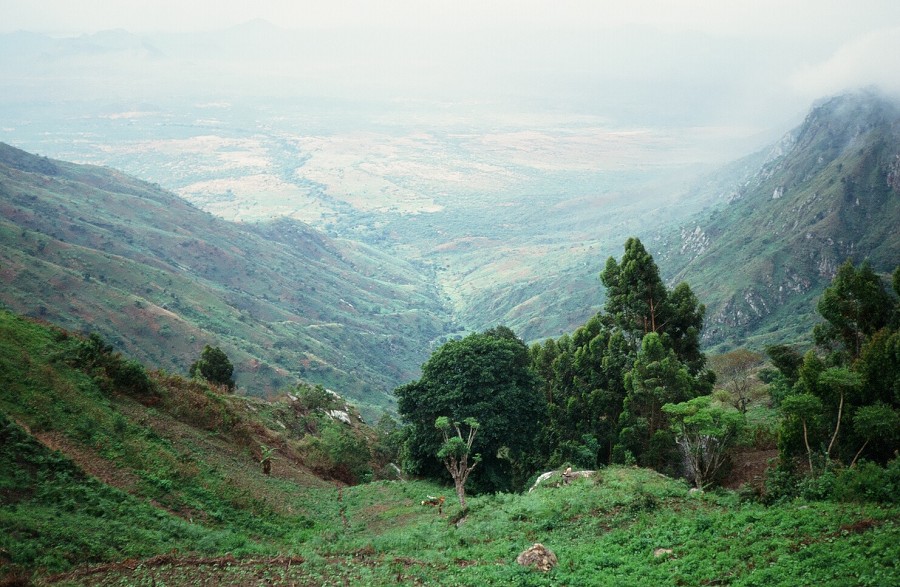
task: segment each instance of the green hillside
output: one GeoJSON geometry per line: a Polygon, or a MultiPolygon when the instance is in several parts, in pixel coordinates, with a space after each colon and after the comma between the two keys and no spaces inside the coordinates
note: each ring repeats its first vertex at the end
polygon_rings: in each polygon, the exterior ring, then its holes
{"type": "Polygon", "coordinates": [[[885,273],[893,271],[900,253],[900,106],[876,93],[865,92],[832,98],[813,108],[802,125],[786,136],[773,150],[767,162],[727,193],[727,200],[701,214],[675,231],[663,233],[649,245],[668,279],[688,281],[708,307],[704,341],[709,345],[735,346],[749,343],[758,347],[767,343],[799,340],[815,321],[813,301],[831,280],[840,264],[849,259],[858,264],[867,258],[876,270],[885,273]]]}
{"type": "MultiPolygon", "coordinates": [[[[730,491],[692,493],[686,482],[634,467],[610,466],[566,484],[558,472],[530,492],[471,495],[465,512],[449,500],[442,512],[421,503],[430,496],[451,495],[449,488],[423,481],[377,481],[348,487],[341,479],[356,454],[375,454],[379,440],[374,431],[358,423],[347,424],[314,407],[313,388],[300,388],[273,401],[233,396],[198,382],[156,372],[146,374],[140,366],[65,331],[0,311],[0,585],[265,585],[269,584],[466,585],[796,585],[890,585],[900,578],[895,557],[900,509],[887,503],[790,500],[768,505],[730,491]],[[517,565],[516,556],[537,541],[553,551],[559,564],[546,573],[517,565]],[[272,474],[262,472],[261,459],[269,456],[272,474]]],[[[806,493],[813,497],[817,486],[808,483],[806,493]]]]}
{"type": "Polygon", "coordinates": [[[391,404],[390,389],[415,376],[432,343],[449,332],[450,320],[435,287],[419,268],[356,242],[328,239],[300,222],[283,220],[261,225],[233,224],[204,213],[166,191],[108,169],[52,161],[0,144],[0,302],[13,311],[41,318],[76,331],[97,331],[117,348],[153,366],[184,373],[206,343],[222,347],[235,363],[238,385],[253,395],[264,395],[302,378],[332,387],[357,401],[369,416],[391,404]]]}
{"type": "Polygon", "coordinates": [[[358,414],[333,397],[327,407],[345,412],[351,424],[345,424],[307,402],[313,388],[298,388],[274,402],[228,395],[203,383],[157,372],[147,375],[142,367],[86,339],[0,311],[0,528],[0,565],[61,571],[77,564],[159,555],[175,549],[199,553],[278,553],[285,543],[300,543],[317,527],[318,492],[334,492],[334,486],[354,478],[346,466],[354,460],[332,458],[340,444],[371,446],[372,431],[358,424],[358,414]],[[261,461],[269,458],[271,475],[263,474],[261,461]]]}

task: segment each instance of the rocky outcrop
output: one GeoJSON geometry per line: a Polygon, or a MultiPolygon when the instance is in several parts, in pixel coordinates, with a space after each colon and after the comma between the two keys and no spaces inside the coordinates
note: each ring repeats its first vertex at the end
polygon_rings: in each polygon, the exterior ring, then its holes
{"type": "Polygon", "coordinates": [[[888,170],[887,176],[886,178],[888,187],[900,194],[900,153],[898,153],[890,164],[888,170]]]}
{"type": "Polygon", "coordinates": [[[516,562],[520,565],[533,568],[542,572],[547,572],[553,568],[558,564],[557,555],[540,543],[536,543],[518,555],[516,562]]]}
{"type": "Polygon", "coordinates": [[[561,473],[557,471],[552,471],[546,472],[540,475],[529,490],[531,492],[546,481],[555,476],[559,476],[561,480],[557,482],[555,486],[558,487],[564,484],[568,484],[575,479],[590,477],[596,472],[592,470],[573,471],[569,467],[565,472],[561,473]]]}

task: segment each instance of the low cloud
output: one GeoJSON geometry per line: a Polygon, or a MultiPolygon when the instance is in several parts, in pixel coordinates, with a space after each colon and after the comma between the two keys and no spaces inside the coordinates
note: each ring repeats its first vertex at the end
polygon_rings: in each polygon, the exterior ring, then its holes
{"type": "Polygon", "coordinates": [[[844,45],[825,61],[806,68],[795,74],[790,80],[794,90],[807,98],[813,99],[821,96],[834,94],[860,87],[875,86],[892,93],[900,93],[900,78],[897,74],[900,69],[900,26],[870,33],[844,45]]]}

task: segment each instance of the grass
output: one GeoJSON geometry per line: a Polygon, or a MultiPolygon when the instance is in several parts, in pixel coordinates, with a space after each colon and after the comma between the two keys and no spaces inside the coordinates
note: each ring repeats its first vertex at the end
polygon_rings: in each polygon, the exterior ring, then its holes
{"type": "Polygon", "coordinates": [[[380,482],[344,489],[337,504],[335,492],[318,498],[334,507],[320,509],[320,531],[310,532],[304,542],[281,545],[281,554],[265,559],[253,554],[222,560],[224,553],[212,557],[183,556],[102,568],[101,572],[82,577],[72,574],[41,581],[61,585],[179,584],[196,572],[223,585],[264,584],[268,581],[310,585],[372,584],[507,585],[786,585],[805,584],[840,585],[883,585],[896,583],[895,543],[898,533],[896,509],[877,506],[798,501],[772,507],[740,502],[733,493],[692,495],[686,485],[643,469],[613,468],[563,487],[546,486],[524,495],[498,494],[472,497],[462,523],[454,523],[462,513],[451,507],[443,516],[418,502],[423,495],[439,492],[442,488],[422,482],[380,482]],[[515,565],[516,554],[538,541],[557,553],[560,565],[546,574],[515,565]]]}
{"type": "MultiPolygon", "coordinates": [[[[352,486],[318,477],[309,467],[308,434],[304,427],[315,415],[285,398],[272,402],[223,394],[203,384],[160,373],[151,373],[154,392],[137,396],[119,391],[97,371],[85,370],[70,359],[84,341],[58,329],[0,313],[0,582],[31,581],[38,585],[269,585],[418,585],[889,585],[900,581],[896,560],[900,510],[896,505],[797,500],[767,506],[731,492],[691,493],[687,484],[645,469],[612,466],[566,486],[557,475],[529,493],[470,495],[466,512],[454,505],[452,489],[424,481],[379,481],[352,486]],[[515,564],[516,555],[538,541],[555,552],[560,564],[545,574],[515,564]],[[262,444],[274,449],[272,476],[262,475],[258,456],[262,444]],[[444,513],[420,503],[430,494],[449,497],[444,513]]],[[[769,413],[755,415],[763,426],[769,413]]]]}

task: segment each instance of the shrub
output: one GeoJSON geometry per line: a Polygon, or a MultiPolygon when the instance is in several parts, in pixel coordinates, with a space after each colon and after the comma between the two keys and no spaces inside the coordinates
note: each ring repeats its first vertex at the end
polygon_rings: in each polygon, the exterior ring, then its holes
{"type": "Polygon", "coordinates": [[[871,462],[862,462],[856,467],[845,470],[837,479],[833,492],[835,497],[842,501],[872,501],[884,503],[900,503],[900,459],[896,458],[883,467],[871,462]]]}
{"type": "Polygon", "coordinates": [[[67,363],[92,377],[102,389],[108,392],[113,391],[118,391],[138,396],[148,396],[156,394],[156,388],[142,365],[134,361],[127,359],[117,352],[96,333],[90,333],[88,337],[80,341],[73,350],[65,354],[65,359],[67,363]]]}
{"type": "Polygon", "coordinates": [[[832,470],[827,470],[818,475],[805,477],[798,483],[797,492],[802,498],[812,501],[816,501],[829,500],[833,498],[838,477],[832,470]]]}
{"type": "Polygon", "coordinates": [[[766,475],[762,500],[765,504],[772,504],[778,501],[795,497],[798,492],[799,477],[792,462],[781,460],[775,468],[769,470],[766,475]]]}
{"type": "Polygon", "coordinates": [[[234,389],[235,383],[232,377],[234,369],[232,364],[226,354],[218,347],[213,347],[206,345],[201,354],[201,357],[191,365],[189,373],[191,377],[195,377],[199,376],[214,384],[225,385],[230,389],[234,389]]]}
{"type": "Polygon", "coordinates": [[[321,385],[313,385],[302,383],[297,385],[296,392],[297,396],[302,406],[308,411],[312,411],[321,409],[325,410],[335,408],[337,402],[337,398],[334,394],[330,393],[321,385]]]}
{"type": "Polygon", "coordinates": [[[137,362],[125,359],[117,354],[112,357],[105,370],[107,375],[116,389],[120,390],[133,395],[144,396],[155,394],[155,388],[144,367],[137,362]]]}

